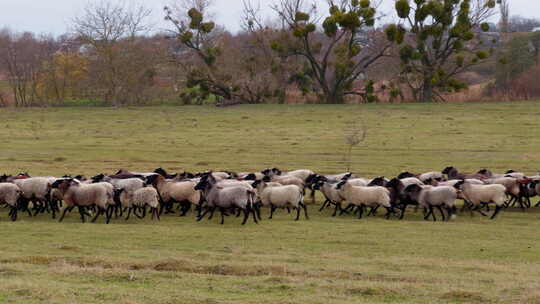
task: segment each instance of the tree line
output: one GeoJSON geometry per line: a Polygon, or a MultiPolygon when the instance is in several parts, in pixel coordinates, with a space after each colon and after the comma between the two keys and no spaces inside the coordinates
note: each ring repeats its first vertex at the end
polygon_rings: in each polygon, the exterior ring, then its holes
{"type": "MultiPolygon", "coordinates": [[[[509,86],[515,72],[501,56],[509,55],[499,49],[501,35],[495,34],[489,21],[500,11],[502,31],[509,33],[534,28],[534,20],[508,16],[508,0],[396,0],[394,10],[395,22],[387,24],[380,22],[382,14],[374,0],[327,0],[328,10],[321,10],[313,0],[279,0],[270,5],[274,17],[263,16],[260,4],[245,0],[241,24],[243,29],[234,35],[215,22],[212,14],[213,0],[179,0],[164,8],[162,13],[168,25],[167,30],[158,30],[150,24],[151,11],[143,6],[129,6],[104,0],[90,4],[71,21],[72,32],[58,37],[15,32],[5,29],[0,32],[0,105],[37,106],[92,102],[115,106],[160,103],[190,104],[217,103],[221,105],[237,104],[284,103],[297,98],[303,102],[335,104],[351,102],[366,102],[409,100],[426,102],[444,100],[446,95],[467,89],[469,82],[462,74],[487,65],[500,66],[496,82],[509,86]]],[[[508,43],[510,50],[519,46],[508,43]]]]}

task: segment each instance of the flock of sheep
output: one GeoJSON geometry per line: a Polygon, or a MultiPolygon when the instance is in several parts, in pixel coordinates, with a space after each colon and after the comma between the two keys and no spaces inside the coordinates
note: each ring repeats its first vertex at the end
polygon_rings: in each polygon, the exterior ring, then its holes
{"type": "Polygon", "coordinates": [[[152,217],[159,220],[161,215],[179,212],[183,217],[194,207],[198,222],[205,217],[212,218],[216,209],[221,215],[221,225],[227,215],[243,216],[242,225],[251,217],[256,224],[261,218],[261,207],[268,207],[270,220],[277,209],[296,210],[296,221],[300,218],[302,211],[308,220],[308,212],[304,198],[306,191],[310,192],[311,199],[315,203],[315,191],[320,191],[325,199],[319,211],[334,205],[333,216],[346,214],[376,216],[379,207],[386,209],[386,219],[393,216],[403,219],[408,206],[422,209],[426,220],[430,217],[436,220],[435,210],[439,211],[443,220],[450,220],[457,212],[456,202],[459,198],[464,202],[461,211],[468,209],[486,216],[491,204],[495,204],[492,220],[504,208],[518,205],[523,209],[532,207],[530,198],[540,194],[540,175],[530,176],[510,170],[503,174],[495,174],[485,169],[472,174],[461,173],[455,167],[448,167],[443,170],[418,174],[404,172],[392,179],[378,177],[371,179],[359,177],[351,173],[324,175],[306,169],[284,172],[276,168],[265,169],[260,172],[217,172],[169,174],[162,168],[147,173],[122,170],[113,175],[100,174],[88,179],[82,176],[46,177],[32,177],[26,173],[0,176],[0,205],[10,209],[9,216],[14,222],[19,212],[26,212],[30,217],[49,212],[54,219],[61,212],[60,221],[76,207],[83,223],[86,216],[93,216],[92,223],[105,214],[106,223],[127,213],[126,220],[133,214],[139,218],[145,217],[148,210],[152,217]]]}

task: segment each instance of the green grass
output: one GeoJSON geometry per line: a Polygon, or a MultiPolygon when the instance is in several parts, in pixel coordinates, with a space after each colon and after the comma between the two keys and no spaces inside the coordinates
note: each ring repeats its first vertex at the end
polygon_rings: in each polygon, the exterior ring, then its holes
{"type": "MultiPolygon", "coordinates": [[[[275,219],[241,227],[239,219],[227,218],[224,226],[218,225],[218,219],[196,223],[192,217],[164,216],[161,222],[117,219],[111,224],[81,224],[76,213],[68,215],[64,223],[57,223],[44,214],[32,219],[23,214],[15,224],[7,221],[7,209],[0,209],[0,303],[351,303],[540,303],[540,211],[503,211],[495,221],[463,214],[451,223],[424,222],[418,214],[410,213],[404,221],[369,218],[360,221],[351,217],[332,218],[329,210],[319,214],[317,206],[309,206],[311,220],[295,222],[282,210],[275,219]]],[[[540,130],[537,123],[540,108],[536,102],[507,103],[371,105],[361,106],[247,106],[220,109],[209,107],[87,108],[0,109],[0,173],[26,171],[34,175],[90,174],[128,168],[147,170],[162,166],[173,171],[215,169],[252,170],[273,166],[288,169],[307,167],[325,173],[345,171],[344,152],[346,148],[343,131],[350,122],[361,119],[367,127],[368,139],[353,151],[353,170],[363,176],[392,175],[404,170],[419,172],[454,165],[467,172],[486,167],[496,171],[511,168],[536,174],[540,152],[540,130]]]]}

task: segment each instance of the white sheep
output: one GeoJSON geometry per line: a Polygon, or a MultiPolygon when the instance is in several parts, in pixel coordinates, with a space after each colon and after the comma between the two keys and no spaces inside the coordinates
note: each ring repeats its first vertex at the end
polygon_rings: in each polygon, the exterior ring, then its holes
{"type": "Polygon", "coordinates": [[[319,210],[321,211],[329,204],[334,204],[335,206],[334,212],[332,216],[337,216],[337,211],[341,209],[341,204],[344,199],[340,192],[336,187],[337,182],[330,183],[329,181],[319,180],[313,187],[314,190],[320,190],[324,197],[325,197],[325,201],[319,210]]]}
{"type": "Polygon", "coordinates": [[[21,196],[22,192],[19,187],[15,184],[9,183],[0,183],[0,204],[7,204],[10,208],[9,215],[12,221],[16,221],[17,217],[18,203],[21,196]]]}
{"type": "Polygon", "coordinates": [[[463,195],[467,201],[471,203],[474,207],[471,211],[477,211],[484,215],[486,215],[479,210],[483,204],[495,203],[496,207],[495,211],[490,219],[494,219],[503,207],[505,203],[506,192],[506,188],[502,185],[498,184],[486,185],[480,185],[472,184],[463,180],[454,185],[455,188],[462,191],[463,195]]]}
{"type": "Polygon", "coordinates": [[[420,174],[421,175],[417,178],[422,182],[424,183],[429,179],[437,181],[441,181],[444,179],[444,175],[440,172],[436,171],[431,171],[433,172],[428,172],[420,174]]]}
{"type": "Polygon", "coordinates": [[[436,187],[432,186],[421,186],[414,184],[408,186],[404,189],[404,193],[409,200],[417,202],[419,206],[430,211],[425,215],[424,219],[428,219],[431,214],[435,222],[436,220],[435,214],[433,212],[433,207],[436,207],[440,212],[444,221],[451,218],[455,209],[455,202],[457,198],[457,190],[450,186],[440,186],[436,187]],[[443,207],[448,211],[448,216],[446,218],[442,209],[443,207]]]}
{"type": "Polygon", "coordinates": [[[425,185],[424,184],[420,179],[413,177],[408,177],[410,178],[406,178],[400,179],[404,186],[406,187],[410,185],[415,184],[421,186],[425,185]]]}
{"type": "Polygon", "coordinates": [[[244,211],[244,218],[242,225],[246,223],[250,213],[252,213],[255,223],[258,223],[256,213],[253,207],[255,198],[255,190],[250,190],[243,186],[221,187],[217,186],[217,180],[210,174],[205,174],[194,188],[194,190],[202,191],[208,204],[208,207],[203,214],[198,217],[197,221],[202,220],[207,213],[211,212],[209,219],[211,219],[215,210],[219,209],[221,216],[221,224],[224,224],[224,216],[226,211],[234,208],[238,208],[244,211]]]}
{"type": "Polygon", "coordinates": [[[293,208],[297,210],[297,215],[295,220],[299,220],[301,208],[302,210],[303,208],[306,219],[309,219],[306,206],[303,200],[304,199],[303,192],[300,188],[294,185],[273,186],[269,186],[264,182],[262,182],[259,189],[261,190],[260,195],[261,201],[263,206],[270,206],[270,220],[273,216],[273,214],[277,208],[293,208]]]}
{"type": "MultiPolygon", "coordinates": [[[[50,198],[51,183],[57,178],[45,177],[33,177],[25,179],[16,179],[12,182],[19,187],[22,192],[20,209],[27,211],[30,216],[32,216],[28,205],[31,201],[35,210],[35,215],[40,212],[45,210],[48,205],[50,198]]],[[[54,208],[53,213],[54,215],[54,208]]]]}
{"type": "Polygon", "coordinates": [[[341,194],[350,205],[358,206],[359,210],[359,218],[362,218],[364,207],[376,208],[382,206],[388,210],[387,217],[388,218],[391,212],[392,207],[390,201],[389,190],[384,187],[378,186],[367,187],[361,186],[355,186],[347,181],[342,181],[336,185],[336,189],[340,190],[341,194]]]}
{"type": "Polygon", "coordinates": [[[136,216],[142,218],[146,215],[146,206],[150,207],[150,211],[152,214],[152,219],[157,218],[158,220],[160,219],[159,212],[159,195],[156,189],[152,187],[144,187],[136,190],[132,192],[121,189],[121,194],[120,194],[123,205],[129,209],[126,219],[127,221],[131,212],[135,208],[142,209],[143,213],[142,216],[139,216],[135,213],[136,216]]]}

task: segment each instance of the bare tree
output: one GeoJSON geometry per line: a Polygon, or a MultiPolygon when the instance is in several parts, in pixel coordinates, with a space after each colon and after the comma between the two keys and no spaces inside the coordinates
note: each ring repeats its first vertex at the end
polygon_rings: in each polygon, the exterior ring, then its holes
{"type": "Polygon", "coordinates": [[[352,163],[352,150],[366,140],[367,136],[367,128],[363,120],[360,119],[347,122],[344,131],[344,138],[347,148],[344,152],[344,160],[346,164],[346,171],[349,172],[351,171],[352,163]]]}
{"type": "Polygon", "coordinates": [[[151,13],[150,10],[141,5],[129,6],[122,2],[118,4],[111,1],[102,0],[95,3],[89,3],[84,9],[83,13],[73,20],[74,33],[88,46],[89,52],[93,61],[91,66],[95,75],[96,86],[100,89],[98,94],[102,96],[105,102],[117,106],[121,104],[121,97],[122,85],[126,83],[122,77],[126,77],[125,69],[131,70],[134,66],[138,66],[142,69],[147,68],[138,62],[125,58],[134,53],[128,50],[136,47],[140,36],[148,33],[152,29],[147,20],[151,13]]]}
{"type": "Polygon", "coordinates": [[[7,74],[8,82],[12,90],[15,106],[23,106],[42,105],[42,101],[38,93],[37,87],[40,76],[44,71],[45,67],[44,63],[52,58],[53,54],[57,51],[58,46],[53,38],[45,36],[37,37],[32,33],[26,32],[21,34],[12,32],[5,29],[0,34],[0,63],[7,74]]]}
{"type": "Polygon", "coordinates": [[[499,0],[500,19],[499,24],[502,33],[508,33],[509,31],[510,8],[509,4],[509,0],[499,0]]]}

